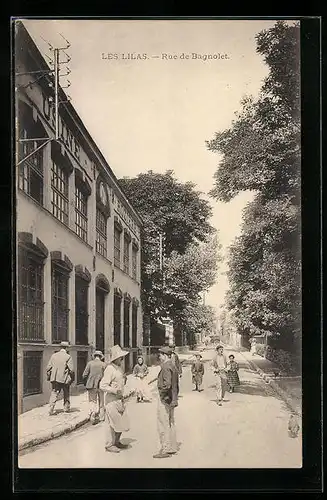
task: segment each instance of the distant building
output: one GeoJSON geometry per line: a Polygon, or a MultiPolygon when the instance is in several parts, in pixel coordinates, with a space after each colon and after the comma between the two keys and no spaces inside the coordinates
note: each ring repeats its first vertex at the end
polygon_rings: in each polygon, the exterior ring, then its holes
{"type": "MultiPolygon", "coordinates": [[[[17,248],[18,380],[19,404],[22,412],[48,401],[50,385],[46,380],[45,369],[50,357],[58,348],[60,341],[69,339],[76,372],[73,391],[82,386],[82,372],[94,349],[101,349],[107,357],[111,346],[118,343],[132,352],[126,359],[126,369],[130,368],[135,361],[138,346],[142,345],[142,316],[140,296],[140,234],[142,221],[120,188],[117,179],[69,101],[59,105],[59,141],[55,140],[53,89],[53,76],[34,72],[50,69],[21,22],[17,23],[15,71],[16,75],[16,140],[24,139],[17,148],[16,163],[17,248]],[[43,137],[50,141],[27,158],[29,154],[41,145],[43,137]]],[[[67,97],[60,88],[60,100],[66,101],[67,97]]]]}

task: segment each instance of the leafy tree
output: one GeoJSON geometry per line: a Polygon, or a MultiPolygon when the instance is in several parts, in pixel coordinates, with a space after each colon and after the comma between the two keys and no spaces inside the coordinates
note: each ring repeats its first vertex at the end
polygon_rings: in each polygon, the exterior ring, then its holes
{"type": "Polygon", "coordinates": [[[176,329],[186,340],[189,345],[196,345],[196,334],[212,335],[216,329],[216,314],[214,308],[211,306],[202,304],[199,299],[189,304],[175,317],[175,323],[176,329]]]}
{"type": "Polygon", "coordinates": [[[263,31],[257,35],[257,52],[262,55],[269,68],[269,74],[263,85],[258,100],[246,96],[241,103],[241,109],[229,129],[215,134],[214,139],[207,142],[208,149],[224,156],[215,173],[215,184],[210,194],[216,199],[227,202],[243,191],[253,191],[254,201],[249,203],[243,215],[242,232],[230,249],[229,272],[230,290],[228,294],[228,305],[241,329],[249,334],[266,333],[279,337],[284,344],[291,348],[294,340],[300,336],[300,181],[300,107],[299,94],[300,90],[299,59],[299,24],[290,25],[279,20],[272,29],[263,31]]]}
{"type": "Polygon", "coordinates": [[[203,252],[203,261],[208,265],[216,265],[208,255],[206,248],[208,238],[214,233],[214,229],[208,222],[212,212],[210,204],[201,198],[201,193],[195,189],[195,185],[190,182],[182,183],[175,179],[173,171],[169,169],[164,175],[150,171],[143,173],[134,178],[124,178],[119,181],[122,188],[143,220],[144,224],[142,235],[142,300],[144,312],[154,318],[162,318],[169,315],[173,318],[175,311],[181,311],[185,306],[188,300],[192,300],[207,283],[212,283],[212,274],[207,268],[206,273],[199,273],[197,280],[190,272],[191,262],[198,269],[196,260],[197,252],[203,252]],[[165,278],[159,264],[159,233],[163,234],[163,250],[165,278]],[[182,275],[181,268],[185,273],[189,272],[189,276],[182,275]]]}

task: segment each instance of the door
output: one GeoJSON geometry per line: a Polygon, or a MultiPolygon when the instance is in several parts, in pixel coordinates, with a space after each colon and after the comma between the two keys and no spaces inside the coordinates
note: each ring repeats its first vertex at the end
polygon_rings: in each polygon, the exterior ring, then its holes
{"type": "Polygon", "coordinates": [[[97,288],[96,293],[96,349],[104,352],[104,347],[105,325],[105,292],[97,288]]]}

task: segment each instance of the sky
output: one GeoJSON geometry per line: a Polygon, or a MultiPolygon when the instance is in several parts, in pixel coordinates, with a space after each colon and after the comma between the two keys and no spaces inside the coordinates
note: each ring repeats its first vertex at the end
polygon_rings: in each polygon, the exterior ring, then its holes
{"type": "Polygon", "coordinates": [[[205,141],[213,138],[215,133],[229,128],[244,95],[257,96],[268,69],[260,55],[256,53],[255,35],[263,29],[268,29],[276,23],[272,20],[91,20],[24,20],[24,24],[43,55],[51,55],[47,41],[57,48],[66,45],[62,35],[72,44],[67,52],[71,58],[68,65],[72,74],[61,79],[61,85],[66,86],[68,77],[71,85],[66,91],[74,107],[117,177],[133,177],[148,170],[163,173],[168,169],[174,170],[176,178],[182,182],[193,181],[211,205],[214,211],[210,223],[218,230],[224,261],[220,266],[216,283],[206,295],[205,302],[217,308],[223,305],[228,283],[225,273],[227,268],[226,259],[228,248],[240,231],[241,215],[245,204],[252,199],[251,193],[242,193],[228,203],[217,202],[207,195],[214,184],[213,176],[221,158],[208,150],[205,141]],[[137,58],[138,54],[146,54],[146,59],[137,58]]]}

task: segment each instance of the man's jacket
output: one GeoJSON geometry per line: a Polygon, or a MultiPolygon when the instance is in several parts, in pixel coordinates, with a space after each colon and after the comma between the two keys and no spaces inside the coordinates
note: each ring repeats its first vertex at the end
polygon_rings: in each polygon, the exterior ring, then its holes
{"type": "Polygon", "coordinates": [[[159,395],[161,402],[169,406],[173,407],[178,406],[178,394],[179,390],[178,383],[178,373],[174,366],[170,360],[168,360],[161,365],[161,369],[159,373],[157,383],[159,395]]]}
{"type": "Polygon", "coordinates": [[[106,366],[104,362],[97,358],[96,359],[89,361],[86,366],[82,376],[85,382],[86,389],[93,389],[98,388],[104,372],[106,366]]]}
{"type": "Polygon", "coordinates": [[[47,372],[50,382],[56,382],[66,384],[71,384],[74,379],[74,370],[73,361],[71,355],[67,353],[65,349],[60,350],[52,355],[47,366],[47,372]]]}

